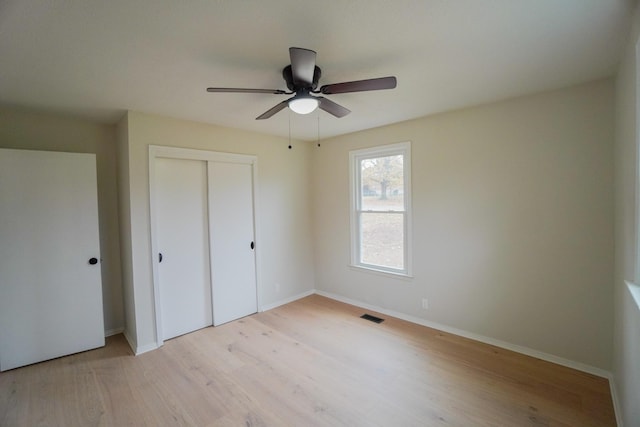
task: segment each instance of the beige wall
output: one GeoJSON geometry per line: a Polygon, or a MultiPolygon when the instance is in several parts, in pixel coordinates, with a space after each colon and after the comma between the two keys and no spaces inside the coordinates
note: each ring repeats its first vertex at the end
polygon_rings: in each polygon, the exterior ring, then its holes
{"type": "Polygon", "coordinates": [[[637,219],[638,148],[637,129],[638,124],[637,95],[636,45],[640,32],[640,10],[636,9],[634,16],[632,29],[616,79],[616,133],[614,158],[615,168],[615,313],[613,371],[620,412],[625,426],[640,426],[640,311],[633,301],[623,280],[640,281],[640,272],[637,267],[638,257],[637,248],[638,240],[637,219]]]}
{"type": "Polygon", "coordinates": [[[325,140],[313,159],[316,260],[316,288],[348,298],[606,370],[610,370],[613,314],[613,198],[612,194],[613,84],[609,79],[580,86],[424,118],[325,140]],[[413,226],[413,251],[414,278],[410,281],[349,269],[349,227],[348,150],[411,140],[412,144],[413,226]],[[429,311],[421,310],[421,298],[429,298],[429,311]]]}
{"type": "Polygon", "coordinates": [[[127,333],[140,351],[155,347],[155,332],[152,273],[150,245],[148,147],[152,145],[172,146],[223,152],[254,155],[258,157],[257,196],[257,222],[258,280],[261,305],[266,306],[314,290],[313,246],[311,236],[312,229],[309,192],[310,182],[309,163],[314,147],[309,143],[294,141],[290,150],[286,139],[181,120],[131,112],[120,126],[128,130],[119,135],[119,147],[123,156],[128,152],[128,167],[120,171],[120,176],[130,183],[122,195],[130,201],[123,223],[123,242],[127,242],[126,254],[123,249],[123,270],[132,272],[130,279],[125,278],[125,294],[133,296],[135,307],[127,308],[127,325],[135,318],[136,330],[128,327],[127,333]]]}
{"type": "Polygon", "coordinates": [[[6,148],[91,153],[96,153],[98,189],[99,227],[102,264],[101,263],[105,328],[107,334],[121,331],[124,326],[121,278],[117,195],[116,174],[116,139],[114,126],[103,125],[41,113],[37,113],[7,108],[0,108],[0,147],[6,148]]]}

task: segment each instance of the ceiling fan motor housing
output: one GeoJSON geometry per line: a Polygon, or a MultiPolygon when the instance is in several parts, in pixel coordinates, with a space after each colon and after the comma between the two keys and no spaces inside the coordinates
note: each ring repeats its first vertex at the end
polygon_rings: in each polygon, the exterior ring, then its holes
{"type": "Polygon", "coordinates": [[[312,91],[316,89],[321,76],[321,69],[317,66],[314,67],[314,73],[312,83],[310,87],[304,87],[296,86],[293,81],[292,68],[290,64],[283,69],[282,74],[283,77],[289,90],[296,92],[301,89],[306,89],[312,91]]]}

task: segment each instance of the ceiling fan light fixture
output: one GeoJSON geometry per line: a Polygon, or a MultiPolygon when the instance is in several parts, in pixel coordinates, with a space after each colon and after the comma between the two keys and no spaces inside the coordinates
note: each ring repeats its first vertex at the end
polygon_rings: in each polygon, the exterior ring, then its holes
{"type": "Polygon", "coordinates": [[[319,103],[318,99],[310,96],[303,96],[299,97],[295,97],[288,102],[288,105],[291,110],[299,114],[308,114],[314,111],[318,107],[319,103]]]}

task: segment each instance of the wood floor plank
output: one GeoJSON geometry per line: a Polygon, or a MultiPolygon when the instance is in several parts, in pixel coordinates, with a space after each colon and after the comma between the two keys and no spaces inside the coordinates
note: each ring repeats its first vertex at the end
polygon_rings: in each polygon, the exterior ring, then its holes
{"type": "Polygon", "coordinates": [[[160,349],[134,357],[122,336],[109,337],[103,348],[0,373],[0,426],[289,426],[582,426],[589,427],[616,426],[608,380],[527,356],[372,312],[386,320],[379,325],[359,318],[363,309],[314,295],[287,305],[214,328],[208,328],[167,341],[160,349]]]}

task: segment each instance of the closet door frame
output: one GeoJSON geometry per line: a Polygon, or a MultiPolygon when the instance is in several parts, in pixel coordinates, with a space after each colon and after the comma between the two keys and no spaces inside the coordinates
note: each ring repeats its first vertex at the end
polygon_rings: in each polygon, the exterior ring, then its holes
{"type": "MultiPolygon", "coordinates": [[[[158,347],[163,346],[162,320],[158,263],[157,255],[159,251],[157,239],[156,206],[156,185],[155,158],[161,158],[194,160],[251,165],[252,170],[253,202],[253,230],[256,243],[261,241],[257,224],[258,210],[257,183],[257,156],[241,154],[219,152],[166,146],[149,145],[149,193],[150,197],[151,257],[155,322],[156,343],[158,347]]],[[[261,311],[261,290],[260,273],[261,269],[259,243],[254,249],[258,311],[261,311]]]]}

